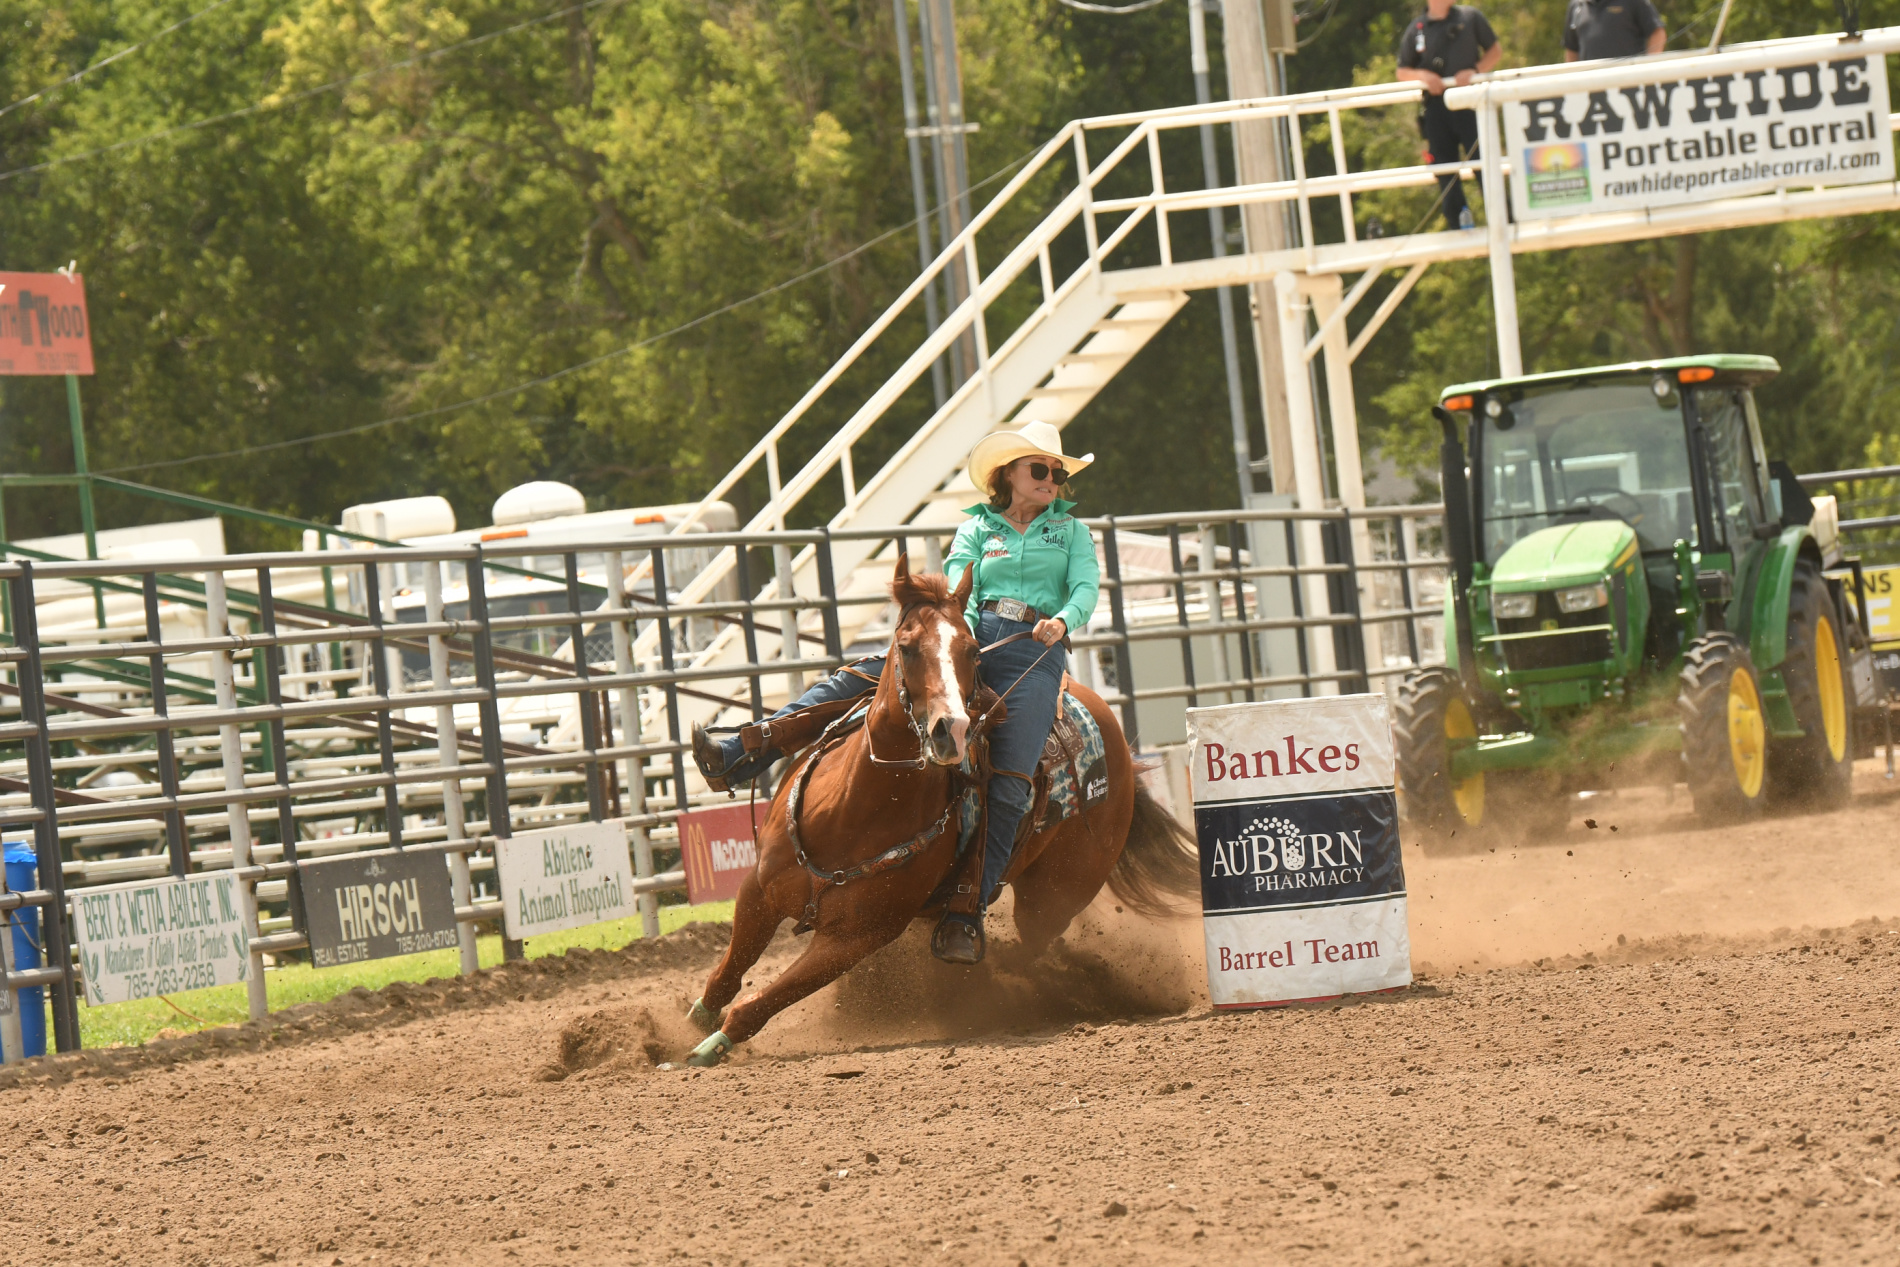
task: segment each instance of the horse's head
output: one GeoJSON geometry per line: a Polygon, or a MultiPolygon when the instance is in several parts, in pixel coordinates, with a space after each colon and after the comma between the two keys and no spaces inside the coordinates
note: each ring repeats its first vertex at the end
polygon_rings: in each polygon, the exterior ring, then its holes
{"type": "Polygon", "coordinates": [[[975,569],[967,570],[953,593],[943,575],[910,573],[906,554],[899,555],[890,590],[902,613],[892,639],[891,667],[911,714],[911,723],[923,737],[924,756],[936,765],[960,765],[965,754],[969,718],[965,703],[974,695],[977,678],[977,646],[964,615],[975,569]]]}

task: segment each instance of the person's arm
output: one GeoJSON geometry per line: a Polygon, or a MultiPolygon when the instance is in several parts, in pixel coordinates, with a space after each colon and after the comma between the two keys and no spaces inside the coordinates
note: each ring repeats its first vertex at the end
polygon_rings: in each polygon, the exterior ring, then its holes
{"type": "Polygon", "coordinates": [[[1485,73],[1495,68],[1502,59],[1502,45],[1484,16],[1480,12],[1475,19],[1474,34],[1480,49],[1480,58],[1475,68],[1461,71],[1454,77],[1458,87],[1470,84],[1477,73],[1485,73]]]}
{"type": "Polygon", "coordinates": [[[1575,49],[1566,48],[1564,54],[1564,60],[1567,62],[1576,62],[1579,58],[1579,54],[1575,49]]]}
{"type": "Polygon", "coordinates": [[[1072,526],[1069,543],[1068,586],[1068,601],[1056,618],[1065,626],[1056,638],[1085,626],[1094,613],[1098,601],[1100,572],[1092,532],[1077,519],[1072,526]]]}
{"type": "Polygon", "coordinates": [[[1433,95],[1441,95],[1447,86],[1442,78],[1434,72],[1427,69],[1401,66],[1397,71],[1395,77],[1402,81],[1415,81],[1421,83],[1427,92],[1433,95]]]}
{"type": "Polygon", "coordinates": [[[1667,39],[1663,19],[1651,0],[1637,0],[1634,15],[1638,29],[1645,36],[1645,55],[1653,55],[1663,52],[1667,39]]]}
{"type": "Polygon", "coordinates": [[[1564,58],[1565,62],[1574,62],[1580,60],[1580,36],[1576,24],[1577,12],[1574,3],[1567,11],[1566,22],[1563,38],[1564,58]]]}
{"type": "MultiPolygon", "coordinates": [[[[975,563],[980,556],[977,543],[980,536],[981,524],[979,520],[971,519],[961,526],[954,536],[950,549],[943,561],[944,574],[952,592],[959,585],[964,572],[975,563]]],[[[972,603],[977,599],[973,582],[972,593],[972,603]]]]}

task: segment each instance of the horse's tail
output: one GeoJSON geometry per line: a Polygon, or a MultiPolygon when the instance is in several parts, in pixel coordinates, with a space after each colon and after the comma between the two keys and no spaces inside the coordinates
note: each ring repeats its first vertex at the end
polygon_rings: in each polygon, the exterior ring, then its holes
{"type": "Polygon", "coordinates": [[[1192,835],[1137,782],[1131,823],[1125,847],[1107,882],[1115,897],[1136,912],[1152,917],[1180,917],[1180,903],[1199,891],[1198,848],[1192,835]]]}

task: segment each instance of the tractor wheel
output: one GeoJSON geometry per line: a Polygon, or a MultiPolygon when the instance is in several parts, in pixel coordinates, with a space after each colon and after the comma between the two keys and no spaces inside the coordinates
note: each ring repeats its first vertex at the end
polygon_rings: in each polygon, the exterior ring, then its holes
{"type": "Polygon", "coordinates": [[[1425,669],[1406,676],[1399,689],[1394,721],[1399,784],[1408,820],[1440,841],[1460,830],[1473,831],[1483,825],[1485,804],[1485,778],[1481,772],[1454,783],[1451,774],[1449,739],[1477,737],[1478,731],[1456,675],[1445,669],[1425,669]]]}
{"type": "Polygon", "coordinates": [[[1698,816],[1710,822],[1730,822],[1759,815],[1762,807],[1768,756],[1765,719],[1753,664],[1745,644],[1733,634],[1711,632],[1693,641],[1685,652],[1678,697],[1685,774],[1698,816]]]}
{"type": "Polygon", "coordinates": [[[1846,672],[1848,645],[1825,579],[1809,559],[1797,562],[1790,592],[1786,657],[1780,668],[1796,720],[1805,732],[1803,738],[1776,741],[1771,745],[1768,772],[1770,796],[1777,802],[1796,802],[1825,807],[1843,802],[1851,792],[1853,750],[1851,692],[1846,672]]]}

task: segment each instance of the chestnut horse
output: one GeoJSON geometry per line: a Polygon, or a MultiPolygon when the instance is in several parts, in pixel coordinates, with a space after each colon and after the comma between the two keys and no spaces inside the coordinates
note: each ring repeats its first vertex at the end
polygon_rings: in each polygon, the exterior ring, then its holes
{"type": "MultiPolygon", "coordinates": [[[[758,834],[758,863],[737,894],[731,942],[692,1009],[692,1020],[710,1036],[689,1057],[691,1064],[715,1065],[731,1047],[757,1034],[772,1016],[832,981],[904,932],[912,921],[941,911],[931,900],[957,863],[956,771],[963,760],[977,682],[978,647],[964,616],[973,569],[953,593],[940,575],[912,575],[900,553],[890,592],[902,611],[865,724],[842,741],[809,749],[783,777],[758,834]],[[812,938],[801,956],[774,980],[724,1012],[780,925],[789,918],[812,925],[812,938]],[[797,814],[797,833],[787,829],[789,813],[797,814]],[[819,879],[843,872],[842,883],[819,879]]],[[[1133,758],[1114,715],[1094,691],[1069,685],[1093,716],[1105,739],[1109,784],[1107,796],[1020,845],[1005,877],[1015,892],[1014,917],[1028,962],[1040,955],[1107,884],[1120,900],[1137,910],[1156,915],[1199,886],[1188,833],[1138,786],[1133,758]]]]}

